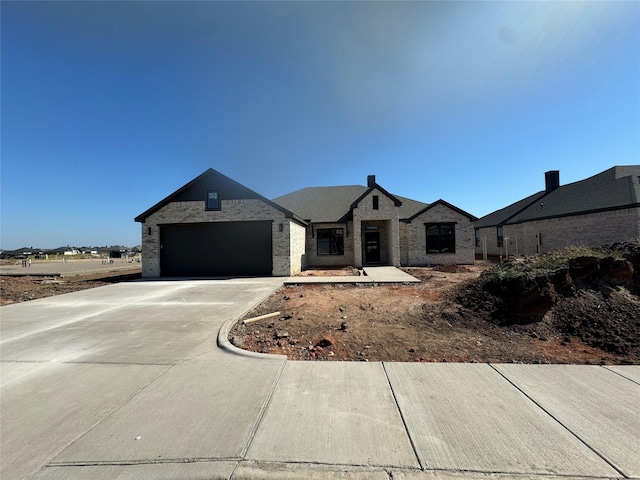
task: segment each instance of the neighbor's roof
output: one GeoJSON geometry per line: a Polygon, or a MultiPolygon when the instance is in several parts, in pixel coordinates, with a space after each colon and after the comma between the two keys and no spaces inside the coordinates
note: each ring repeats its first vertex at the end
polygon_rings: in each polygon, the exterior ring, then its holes
{"type": "Polygon", "coordinates": [[[545,195],[544,190],[512,204],[504,208],[491,213],[481,218],[474,223],[475,228],[479,228],[504,224],[510,219],[533,204],[545,195]]]}
{"type": "Polygon", "coordinates": [[[484,217],[473,224],[477,228],[518,223],[535,220],[612,210],[640,206],[640,165],[615,166],[587,179],[561,186],[549,193],[542,191],[484,217]]]}
{"type": "MultiPolygon", "coordinates": [[[[313,223],[341,223],[352,219],[351,205],[370,189],[368,187],[357,185],[349,186],[317,187],[308,187],[273,199],[274,202],[289,210],[293,211],[300,217],[313,223]]],[[[394,195],[393,197],[403,203],[399,208],[400,218],[408,218],[428,206],[428,204],[394,195]]],[[[378,186],[385,193],[383,189],[378,186]]]]}

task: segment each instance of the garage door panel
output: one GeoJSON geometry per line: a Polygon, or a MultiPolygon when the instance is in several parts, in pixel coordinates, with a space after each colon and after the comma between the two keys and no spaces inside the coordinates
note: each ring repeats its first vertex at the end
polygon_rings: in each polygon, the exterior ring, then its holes
{"type": "Polygon", "coordinates": [[[161,276],[244,276],[272,275],[272,256],[271,221],[260,221],[258,222],[232,222],[161,225],[161,276]]]}

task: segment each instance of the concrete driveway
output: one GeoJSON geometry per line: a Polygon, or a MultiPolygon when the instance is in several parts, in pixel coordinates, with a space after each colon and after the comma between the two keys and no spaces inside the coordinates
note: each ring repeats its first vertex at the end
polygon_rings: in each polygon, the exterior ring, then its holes
{"type": "MultiPolygon", "coordinates": [[[[239,316],[273,292],[282,283],[277,278],[224,280],[143,282],[123,283],[4,307],[0,310],[1,402],[1,422],[0,479],[18,479],[34,474],[65,450],[58,463],[115,464],[126,462],[143,463],[212,458],[236,458],[241,456],[283,364],[283,359],[257,361],[228,354],[216,347],[216,336],[222,323],[239,316]],[[247,366],[240,374],[233,374],[240,363],[247,366]]],[[[223,462],[215,464],[215,469],[228,470],[229,466],[223,462]]],[[[45,468],[41,475],[53,475],[57,471],[45,468]]],[[[106,478],[114,477],[105,469],[106,478]]]]}
{"type": "Polygon", "coordinates": [[[217,331],[274,291],[282,282],[279,278],[225,280],[138,282],[114,285],[1,308],[0,478],[4,479],[253,479],[310,478],[446,480],[461,479],[577,479],[640,478],[640,366],[434,364],[342,362],[287,362],[283,357],[238,355],[216,347],[217,331]]]}

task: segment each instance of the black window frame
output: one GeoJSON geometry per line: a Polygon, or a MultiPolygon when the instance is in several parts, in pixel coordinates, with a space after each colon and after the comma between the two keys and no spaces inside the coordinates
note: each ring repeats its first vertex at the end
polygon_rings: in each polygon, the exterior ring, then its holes
{"type": "Polygon", "coordinates": [[[377,195],[373,195],[373,210],[378,210],[379,208],[379,196],[377,195]]]}
{"type": "Polygon", "coordinates": [[[498,226],[497,228],[496,226],[497,247],[503,247],[504,245],[504,237],[503,228],[502,226],[498,226]]]}
{"type": "Polygon", "coordinates": [[[475,229],[475,247],[480,247],[481,240],[480,233],[480,229],[475,229]]]}
{"type": "Polygon", "coordinates": [[[219,190],[209,190],[208,189],[207,194],[205,201],[205,210],[208,211],[220,211],[221,209],[220,193],[219,190]],[[217,198],[217,205],[215,206],[211,206],[210,203],[210,195],[211,193],[215,193],[217,198]]]}
{"type": "Polygon", "coordinates": [[[316,252],[317,256],[344,256],[344,228],[340,227],[332,227],[330,228],[319,228],[315,230],[316,238],[316,252]],[[326,247],[321,250],[321,241],[323,244],[328,241],[328,250],[326,247]]]}
{"type": "Polygon", "coordinates": [[[437,223],[425,223],[425,249],[427,254],[456,254],[456,233],[455,222],[439,222],[437,223]],[[430,228],[433,228],[438,227],[438,235],[433,235],[429,233],[430,228]],[[452,234],[444,234],[442,231],[443,227],[451,228],[452,234]]]}

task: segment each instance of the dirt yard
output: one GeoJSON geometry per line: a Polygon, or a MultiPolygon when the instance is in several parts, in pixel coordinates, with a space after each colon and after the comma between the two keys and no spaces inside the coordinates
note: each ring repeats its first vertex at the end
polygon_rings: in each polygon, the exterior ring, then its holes
{"type": "MultiPolygon", "coordinates": [[[[525,324],[502,325],[488,318],[481,305],[476,311],[463,306],[459,298],[472,297],[476,302],[482,294],[473,282],[488,265],[477,264],[473,266],[458,266],[405,269],[409,273],[422,280],[422,284],[378,286],[332,285],[309,285],[285,286],[247,315],[246,319],[279,311],[279,316],[244,324],[240,321],[231,332],[230,339],[236,346],[256,352],[283,354],[294,360],[446,362],[495,362],[613,364],[640,363],[640,349],[637,344],[628,346],[620,337],[615,345],[594,346],[598,341],[583,342],[584,333],[565,328],[580,312],[592,311],[601,299],[580,295],[558,305],[557,311],[538,321],[525,324]],[[563,317],[566,321],[559,322],[556,317],[563,317]]],[[[587,315],[588,322],[596,322],[595,330],[612,328],[612,322],[619,321],[636,324],[630,336],[640,337],[640,303],[635,299],[631,310],[612,316],[610,308],[602,309],[597,321],[587,315]]]]}
{"type": "MultiPolygon", "coordinates": [[[[238,323],[230,334],[231,342],[240,347],[257,352],[285,354],[291,359],[308,360],[455,362],[586,363],[591,364],[640,364],[640,309],[638,268],[631,284],[615,285],[588,277],[588,268],[581,264],[583,279],[558,281],[554,276],[557,292],[547,284],[539,291],[514,294],[512,290],[502,299],[486,290],[491,278],[488,264],[478,263],[472,266],[458,266],[405,269],[423,283],[407,285],[300,285],[283,287],[244,318],[250,318],[279,311],[278,316],[246,324],[238,323]],[[516,307],[536,310],[523,316],[505,314],[505,298],[518,300],[516,307]],[[551,291],[554,302],[546,302],[551,291]]],[[[140,278],[140,267],[130,270],[69,277],[0,276],[0,305],[6,305],[140,278]]],[[[310,270],[304,275],[355,275],[354,269],[310,270]]]]}
{"type": "Polygon", "coordinates": [[[140,278],[140,267],[132,267],[132,269],[74,276],[66,277],[42,276],[0,276],[0,306],[32,300],[111,284],[140,278]]]}

